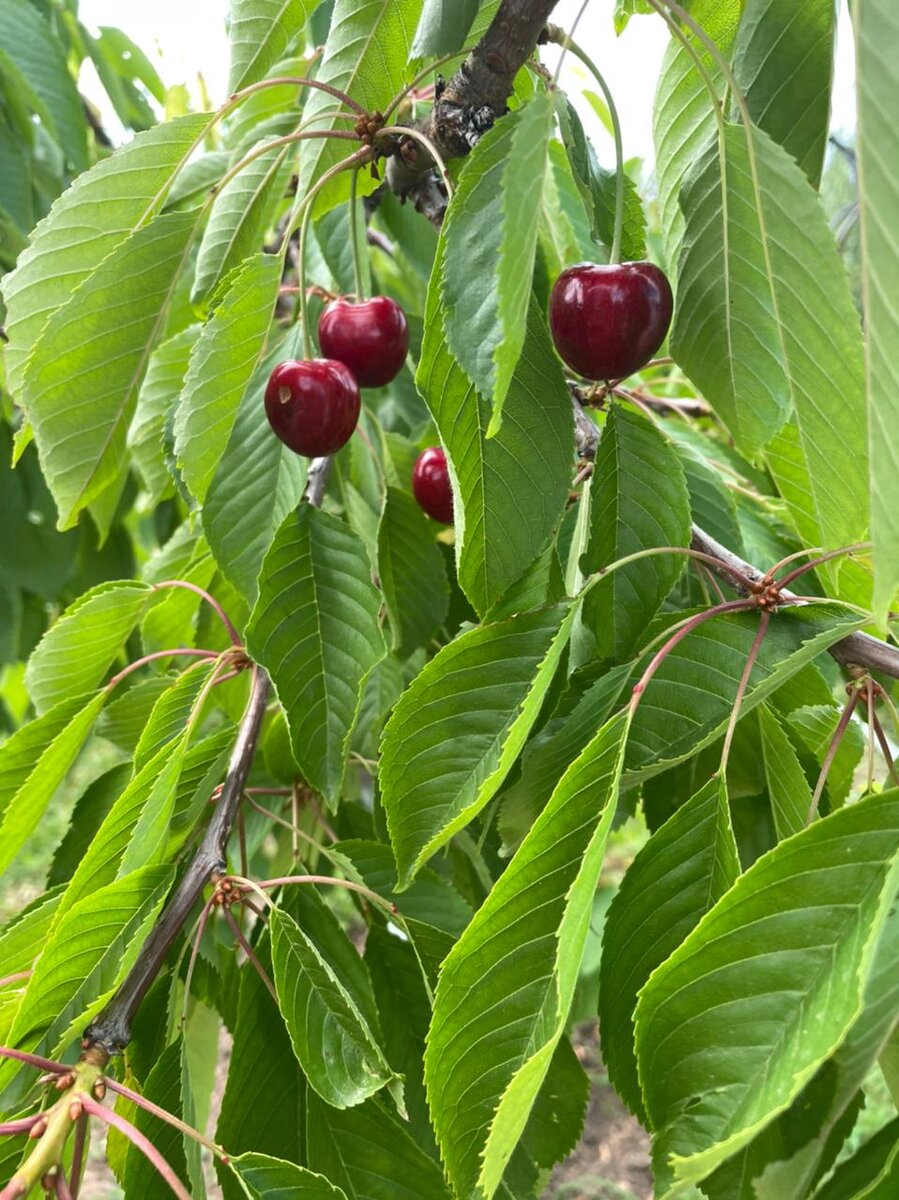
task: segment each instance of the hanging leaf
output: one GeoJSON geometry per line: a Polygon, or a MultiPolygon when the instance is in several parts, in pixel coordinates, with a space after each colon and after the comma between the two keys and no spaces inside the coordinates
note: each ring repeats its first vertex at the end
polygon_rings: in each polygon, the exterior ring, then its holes
{"type": "Polygon", "coordinates": [[[449,589],[443,557],[434,537],[433,527],[411,495],[397,488],[387,487],[378,534],[378,572],[392,627],[394,647],[402,658],[408,657],[415,649],[426,644],[435,634],[446,618],[449,602],[449,589]]]}
{"type": "Polygon", "coordinates": [[[174,409],[181,391],[193,347],[200,332],[200,325],[192,325],[161,344],[150,356],[146,372],[138,396],[134,417],[127,435],[126,443],[151,503],[156,505],[171,489],[171,479],[167,468],[163,446],[163,435],[168,414],[174,409]]]}
{"type": "MultiPolygon", "coordinates": [[[[689,547],[691,534],[691,513],[683,469],[673,447],[649,420],[618,403],[610,408],[597,454],[592,495],[590,540],[581,564],[585,574],[591,575],[622,558],[642,550],[664,547],[689,547]]],[[[682,574],[687,561],[684,555],[660,555],[639,560],[594,583],[585,597],[584,618],[596,638],[598,656],[624,660],[634,651],[637,641],[682,574]]]]}
{"type": "Polygon", "coordinates": [[[174,420],[174,438],[176,459],[185,482],[198,501],[204,500],[216,468],[227,446],[241,400],[264,352],[274,312],[281,276],[281,259],[275,255],[260,254],[248,259],[228,279],[222,301],[204,327],[193,348],[174,420]]]}
{"type": "Polygon", "coordinates": [[[209,118],[204,114],[195,114],[174,120],[134,138],[132,142],[79,177],[63,195],[33,233],[29,247],[20,257],[15,271],[3,279],[2,292],[8,310],[4,328],[9,340],[4,350],[8,387],[18,397],[22,390],[25,366],[36,341],[51,317],[96,270],[109,253],[156,212],[172,180],[191,153],[209,118]],[[85,220],[85,212],[103,213],[102,223],[85,220]]]}
{"type": "Polygon", "coordinates": [[[632,1111],[645,1122],[646,1117],[637,1074],[633,1018],[639,992],[655,970],[677,948],[702,917],[732,886],[740,872],[726,793],[717,779],[705,785],[652,835],[628,869],[608,911],[604,927],[600,987],[600,1025],[604,1060],[616,1090],[632,1111]]]}
{"type": "Polygon", "coordinates": [[[460,50],[464,45],[479,7],[480,0],[424,0],[413,43],[409,52],[411,59],[422,59],[430,57],[439,57],[460,50]]]}
{"type": "Polygon", "coordinates": [[[593,895],[616,802],[626,728],[625,718],[620,715],[605,725],[561,779],[550,802],[443,965],[438,985],[425,1062],[429,1102],[447,1171],[457,1194],[493,1197],[526,1122],[565,1025],[588,928],[593,895]]]}
{"type": "Polygon", "coordinates": [[[472,629],[444,648],[425,668],[396,704],[382,739],[379,779],[401,886],[406,886],[422,864],[484,808],[509,772],[535,720],[569,636],[576,608],[562,605],[472,629]]]}
{"type": "Polygon", "coordinates": [[[820,182],[828,133],[836,22],[836,9],[828,0],[746,0],[733,52],[733,70],[753,121],[794,158],[815,188],[820,182]]]}
{"type": "Polygon", "coordinates": [[[305,503],[283,522],[263,563],[257,600],[247,628],[247,647],[255,659],[268,670],[288,719],[294,756],[308,782],[334,806],[340,795],[349,743],[359,709],[364,681],[386,652],[378,621],[379,597],[371,583],[367,557],[362,543],[343,522],[305,503]]]}
{"type": "Polygon", "coordinates": [[[446,335],[450,351],[477,391],[491,402],[491,413],[487,436],[494,436],[502,425],[502,408],[524,344],[552,122],[553,110],[549,94],[540,92],[532,102],[500,119],[479,141],[467,160],[442,229],[442,270],[439,282],[446,335]]]}
{"type": "Polygon", "coordinates": [[[641,992],[636,1015],[638,1063],[646,1108],[655,1133],[654,1158],[659,1196],[671,1195],[677,1181],[701,1181],[784,1109],[844,1038],[858,1014],[876,943],[894,894],[890,873],[899,854],[899,795],[894,792],[871,797],[819,821],[762,857],[745,873],[656,972],[641,992]],[[755,1030],[748,1040],[740,1031],[755,1030]]]}
{"type": "Polygon", "coordinates": [[[232,93],[240,90],[265,77],[270,69],[303,34],[306,23],[317,6],[319,0],[232,0],[229,25],[231,54],[228,89],[232,93]]]}
{"type": "Polygon", "coordinates": [[[889,100],[899,85],[899,24],[895,7],[886,0],[858,0],[854,10],[858,55],[858,151],[866,334],[868,411],[870,456],[871,527],[875,573],[874,613],[882,621],[899,591],[899,460],[895,435],[899,413],[899,260],[894,235],[885,218],[899,202],[899,137],[895,123],[888,120],[889,100]]]}
{"type": "Polygon", "coordinates": [[[44,636],[32,654],[26,672],[25,681],[36,710],[42,714],[59,702],[83,694],[99,685],[150,604],[153,594],[148,585],[133,581],[103,584],[86,593],[61,616],[44,636]]]}
{"type": "Polygon", "coordinates": [[[377,1040],[377,1027],[373,1028],[374,1003],[365,966],[329,911],[319,902],[305,906],[307,916],[314,911],[317,921],[311,930],[302,927],[283,909],[273,909],[270,915],[274,977],[280,1008],[296,1055],[312,1088],[329,1104],[340,1109],[357,1105],[386,1085],[398,1106],[402,1106],[402,1082],[384,1058],[377,1040]]]}
{"type": "Polygon", "coordinates": [[[346,1193],[329,1182],[325,1177],[289,1162],[257,1153],[246,1153],[236,1158],[230,1157],[227,1164],[248,1191],[253,1200],[347,1200],[346,1193]]]}
{"type": "Polygon", "coordinates": [[[777,836],[781,840],[801,831],[807,824],[811,809],[812,793],[796,752],[779,718],[767,704],[759,707],[759,726],[765,774],[777,836]]]}

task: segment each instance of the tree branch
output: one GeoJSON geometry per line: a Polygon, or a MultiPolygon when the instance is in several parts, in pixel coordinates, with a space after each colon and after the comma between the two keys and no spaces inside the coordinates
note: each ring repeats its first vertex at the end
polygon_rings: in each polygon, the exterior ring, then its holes
{"type": "MultiPolygon", "coordinates": [[[[444,160],[465,156],[480,138],[507,109],[507,101],[513,90],[515,76],[533,51],[557,0],[502,0],[491,25],[440,94],[428,116],[419,128],[434,144],[444,160]]],[[[423,148],[417,146],[388,160],[386,175],[389,185],[401,199],[409,200],[436,225],[440,226],[447,204],[447,195],[434,170],[434,162],[423,148]]]]}
{"type": "MultiPolygon", "coordinates": [[[[846,667],[855,666],[879,672],[899,680],[899,650],[885,642],[864,633],[855,632],[835,643],[828,651],[837,662],[846,667]]],[[[710,556],[720,563],[719,575],[730,586],[736,588],[733,572],[737,571],[754,582],[763,579],[765,572],[746,561],[718,542],[694,523],[692,530],[692,548],[710,556]]],[[[599,442],[599,430],[573,395],[573,404],[577,452],[581,457],[594,460],[599,442]]],[[[790,598],[793,594],[784,588],[783,597],[790,598]]]]}
{"type": "Polygon", "coordinates": [[[227,845],[252,762],[267,703],[270,685],[267,675],[258,666],[254,671],[250,698],[236,738],[228,770],[214,813],[198,850],[148,938],[131,970],[108,1004],[85,1031],[83,1046],[85,1053],[100,1051],[108,1056],[121,1052],[130,1040],[132,1021],[143,998],[159,972],[168,953],[213,874],[225,870],[227,845]]]}

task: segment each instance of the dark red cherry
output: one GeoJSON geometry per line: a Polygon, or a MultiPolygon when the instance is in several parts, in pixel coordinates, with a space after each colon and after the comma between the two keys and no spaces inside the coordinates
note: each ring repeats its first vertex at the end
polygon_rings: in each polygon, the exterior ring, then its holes
{"type": "Polygon", "coordinates": [[[563,361],[575,372],[591,381],[606,381],[625,378],[644,366],[662,345],[671,321],[673,301],[670,285],[664,273],[654,264],[646,261],[604,265],[578,264],[563,271],[554,284],[549,303],[549,321],[554,344],[563,361]]]}
{"type": "Polygon", "coordinates": [[[318,326],[319,342],[322,354],[345,363],[353,372],[361,387],[383,386],[393,380],[402,368],[408,351],[409,339],[408,325],[402,308],[389,296],[377,296],[357,303],[343,297],[333,300],[323,309],[318,326]]]}
{"type": "Polygon", "coordinates": [[[441,447],[431,447],[424,450],[418,457],[414,465],[412,475],[412,485],[414,496],[424,512],[437,521],[450,526],[453,522],[453,498],[445,453],[441,447]]]}
{"type": "Polygon", "coordinates": [[[312,360],[288,360],[279,364],[272,372],[266,387],[264,402],[267,418],[275,434],[292,450],[301,455],[315,457],[331,454],[343,447],[356,428],[361,408],[359,389],[354,375],[343,362],[320,358],[312,360]]]}

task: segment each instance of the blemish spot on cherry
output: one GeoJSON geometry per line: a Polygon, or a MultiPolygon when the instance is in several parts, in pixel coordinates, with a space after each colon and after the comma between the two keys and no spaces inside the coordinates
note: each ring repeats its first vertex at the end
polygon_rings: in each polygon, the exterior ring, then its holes
{"type": "Polygon", "coordinates": [[[309,457],[318,457],[334,453],[344,446],[356,428],[361,410],[361,403],[358,385],[353,373],[343,362],[321,358],[310,360],[288,360],[275,367],[266,386],[264,402],[267,419],[275,434],[295,453],[309,457]]]}
{"type": "Polygon", "coordinates": [[[453,524],[453,498],[445,453],[441,447],[431,447],[424,450],[418,457],[413,467],[412,478],[413,493],[418,503],[425,513],[433,519],[447,525],[453,524]]]}
{"type": "Polygon", "coordinates": [[[565,364],[582,377],[595,381],[608,381],[626,378],[647,364],[662,345],[670,324],[673,308],[673,297],[667,277],[656,265],[646,261],[603,265],[583,263],[568,268],[560,274],[553,287],[549,304],[549,323],[555,347],[565,364]]]}
{"type": "Polygon", "coordinates": [[[407,320],[401,307],[392,298],[381,295],[360,302],[341,297],[329,303],[322,312],[318,326],[319,343],[323,355],[340,361],[349,366],[361,387],[379,387],[391,382],[402,368],[408,351],[409,335],[407,320]]]}

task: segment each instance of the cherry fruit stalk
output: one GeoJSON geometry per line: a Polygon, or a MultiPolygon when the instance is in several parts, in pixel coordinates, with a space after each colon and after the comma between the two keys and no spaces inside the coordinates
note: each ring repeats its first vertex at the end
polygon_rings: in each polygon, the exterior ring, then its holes
{"type": "Polygon", "coordinates": [[[413,467],[412,478],[413,493],[419,505],[428,516],[443,524],[449,525],[453,524],[453,499],[446,457],[442,447],[431,447],[424,450],[418,457],[413,467]]]}
{"type": "Polygon", "coordinates": [[[610,381],[625,378],[647,364],[662,345],[671,321],[673,301],[670,285],[664,273],[654,264],[645,261],[602,265],[583,263],[568,268],[560,274],[553,287],[549,303],[549,320],[553,341],[561,359],[577,374],[594,381],[610,381]]]}
{"type": "Polygon", "coordinates": [[[347,364],[361,387],[380,387],[392,381],[404,365],[409,345],[408,323],[402,309],[392,298],[383,295],[360,301],[338,298],[329,303],[322,312],[318,326],[319,343],[323,355],[347,364]]]}
{"type": "Polygon", "coordinates": [[[345,363],[328,358],[318,358],[310,360],[288,360],[279,364],[272,372],[265,390],[264,402],[267,419],[275,434],[295,453],[309,457],[317,457],[333,454],[344,446],[356,428],[361,410],[359,387],[352,372],[345,363]]]}

